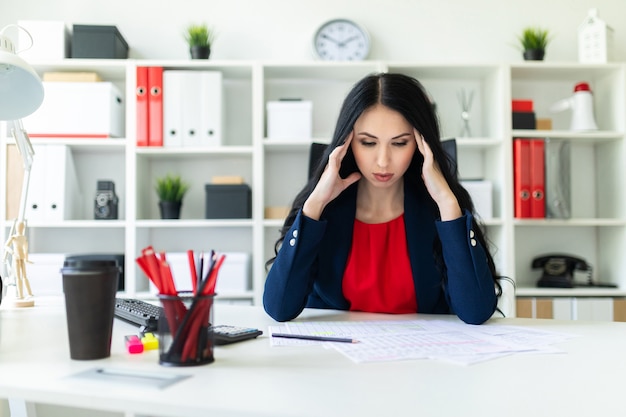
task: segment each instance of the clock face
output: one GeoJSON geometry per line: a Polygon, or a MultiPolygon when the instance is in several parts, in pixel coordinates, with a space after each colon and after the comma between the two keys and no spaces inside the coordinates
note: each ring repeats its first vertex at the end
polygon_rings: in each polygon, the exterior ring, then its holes
{"type": "Polygon", "coordinates": [[[364,60],[368,55],[370,48],[370,42],[369,37],[366,31],[355,23],[346,19],[336,19],[324,23],[317,31],[314,37],[314,48],[317,55],[321,60],[336,61],[355,61],[364,60]]]}

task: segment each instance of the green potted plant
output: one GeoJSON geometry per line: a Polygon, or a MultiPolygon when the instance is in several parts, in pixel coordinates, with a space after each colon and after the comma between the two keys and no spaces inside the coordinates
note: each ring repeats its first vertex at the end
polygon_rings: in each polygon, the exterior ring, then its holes
{"type": "Polygon", "coordinates": [[[179,175],[168,174],[163,177],[156,178],[155,190],[159,200],[159,206],[162,219],[180,219],[180,210],[182,205],[182,201],[185,194],[189,189],[189,184],[183,181],[179,175]]]}
{"type": "Polygon", "coordinates": [[[518,38],[523,52],[523,56],[525,60],[543,60],[546,48],[550,40],[549,37],[549,30],[537,27],[526,27],[518,38]]]}
{"type": "Polygon", "coordinates": [[[216,35],[215,31],[207,26],[207,24],[204,23],[200,24],[190,24],[187,28],[185,34],[185,39],[189,45],[191,57],[193,59],[208,59],[210,55],[212,45],[215,39],[216,35]]]}

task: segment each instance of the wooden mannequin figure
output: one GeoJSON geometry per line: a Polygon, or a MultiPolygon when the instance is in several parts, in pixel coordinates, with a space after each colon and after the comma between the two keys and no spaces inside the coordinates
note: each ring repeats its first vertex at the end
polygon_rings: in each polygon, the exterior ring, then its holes
{"type": "Polygon", "coordinates": [[[28,241],[25,235],[25,221],[18,221],[15,226],[14,233],[10,236],[5,245],[5,249],[6,253],[11,254],[11,270],[10,277],[15,284],[16,288],[16,295],[14,299],[7,294],[6,302],[11,303],[17,307],[27,307],[34,306],[34,300],[29,281],[26,272],[26,263],[29,262],[28,257],[28,241]],[[25,288],[26,294],[23,293],[25,288]]]}

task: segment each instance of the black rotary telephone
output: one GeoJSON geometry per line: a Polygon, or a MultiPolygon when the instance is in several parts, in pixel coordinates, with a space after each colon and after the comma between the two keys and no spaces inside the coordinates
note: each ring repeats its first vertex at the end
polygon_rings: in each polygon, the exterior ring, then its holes
{"type": "Polygon", "coordinates": [[[592,267],[584,259],[570,255],[562,254],[549,254],[532,259],[532,269],[543,268],[543,273],[537,283],[537,287],[545,287],[568,288],[588,286],[597,287],[617,287],[613,284],[594,282],[592,276],[592,267]],[[574,277],[574,271],[588,272],[588,280],[585,282],[575,282],[574,277]]]}

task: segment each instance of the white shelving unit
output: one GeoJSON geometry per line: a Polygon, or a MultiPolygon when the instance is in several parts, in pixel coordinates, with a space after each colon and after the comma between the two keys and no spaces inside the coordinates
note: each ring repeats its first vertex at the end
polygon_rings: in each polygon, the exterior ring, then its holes
{"type": "MultiPolygon", "coordinates": [[[[531,259],[539,254],[552,252],[569,253],[582,257],[593,266],[596,280],[618,284],[622,290],[601,291],[605,294],[613,292],[616,296],[623,295],[626,282],[626,261],[623,255],[626,249],[626,200],[623,192],[626,176],[626,150],[624,141],[626,108],[625,101],[624,66],[620,64],[594,65],[530,63],[523,65],[515,65],[510,68],[511,92],[513,98],[534,98],[535,112],[543,117],[552,117],[553,131],[533,131],[513,130],[510,137],[533,137],[570,140],[571,146],[571,177],[572,217],[568,219],[513,220],[513,231],[516,262],[514,274],[521,294],[532,296],[541,296],[547,293],[534,287],[540,271],[530,269],[531,259]],[[599,130],[592,132],[569,132],[571,112],[550,113],[549,108],[553,103],[571,95],[573,87],[579,81],[590,82],[594,96],[595,116],[599,130]]],[[[564,290],[565,295],[578,296],[593,296],[597,294],[597,289],[564,290]]]]}
{"type": "MultiPolygon", "coordinates": [[[[546,294],[534,286],[540,271],[530,269],[531,258],[547,252],[568,252],[584,258],[592,264],[597,279],[618,284],[621,289],[601,291],[601,296],[625,296],[626,289],[626,196],[622,191],[626,185],[626,104],[625,65],[619,64],[594,65],[538,63],[504,64],[424,64],[412,62],[367,61],[354,63],[225,61],[101,60],[72,60],[32,63],[40,74],[49,71],[94,71],[126,92],[126,138],[116,139],[32,139],[33,144],[62,143],[71,147],[85,201],[83,217],[52,224],[29,223],[30,253],[124,252],[126,256],[126,296],[152,297],[147,280],[133,262],[142,248],[150,244],[158,250],[182,252],[188,249],[247,252],[252,254],[252,290],[239,293],[219,294],[221,298],[261,303],[266,262],[271,256],[282,220],[264,218],[265,206],[288,206],[306,180],[310,139],[296,138],[278,141],[266,139],[266,101],[297,97],[313,102],[313,142],[329,142],[343,97],[355,82],[367,74],[383,71],[407,73],[422,81],[437,108],[444,138],[457,137],[459,168],[461,179],[489,179],[493,184],[493,218],[484,221],[498,271],[517,280],[519,295],[540,297],[546,294]],[[223,145],[212,149],[136,148],[135,70],[137,66],[161,66],[166,70],[213,70],[223,72],[225,126],[223,145]],[[560,138],[572,140],[572,175],[573,215],[570,220],[513,218],[513,192],[512,141],[514,137],[560,138]],[[206,220],[204,185],[215,175],[240,175],[252,189],[252,219],[206,220]],[[595,98],[596,118],[600,131],[588,133],[569,132],[569,113],[551,114],[547,110],[553,102],[568,96],[576,82],[585,80],[591,85],[595,98]],[[193,184],[183,203],[181,220],[160,220],[153,185],[156,176],[176,171],[193,184]],[[120,221],[92,221],[93,196],[97,179],[113,179],[120,199],[120,221]],[[511,98],[533,98],[537,117],[552,117],[554,131],[511,130],[511,98]],[[474,94],[470,117],[471,137],[459,137],[462,130],[461,107],[458,96],[462,89],[474,94]]],[[[0,238],[5,241],[10,225],[4,204],[0,208],[0,238]]],[[[0,132],[0,163],[6,167],[6,145],[10,142],[4,126],[0,132]]],[[[598,296],[598,292],[576,289],[549,293],[575,297],[598,296]]],[[[0,196],[6,196],[6,181],[0,181],[0,196]]]]}

